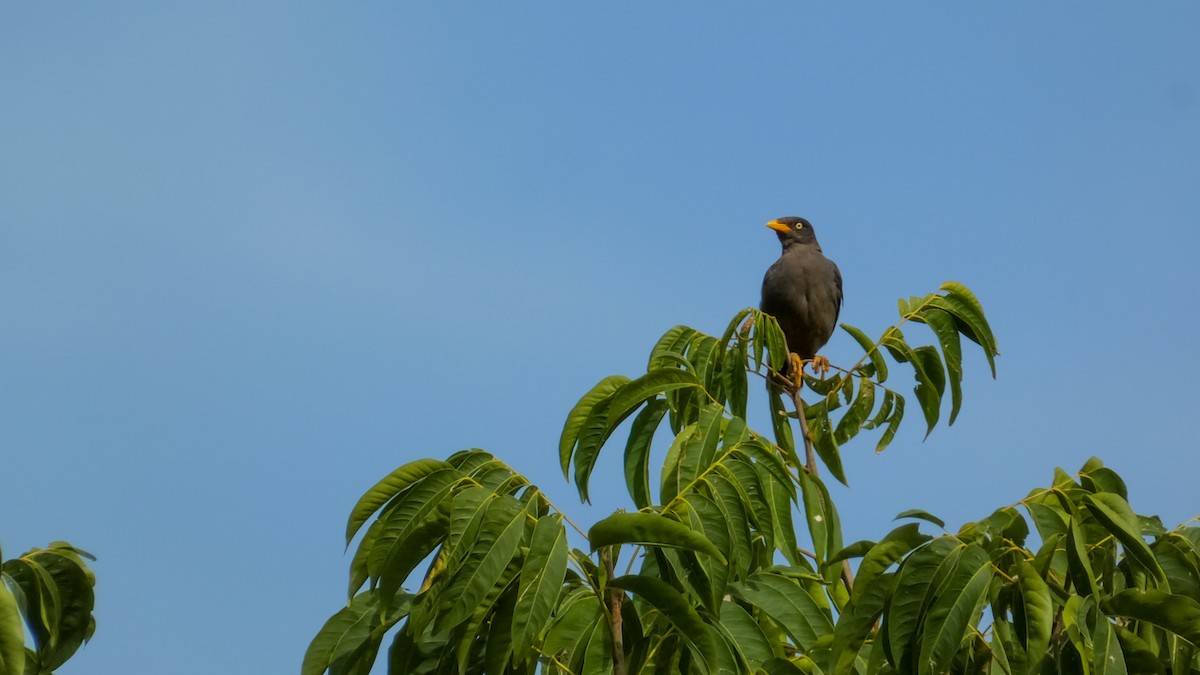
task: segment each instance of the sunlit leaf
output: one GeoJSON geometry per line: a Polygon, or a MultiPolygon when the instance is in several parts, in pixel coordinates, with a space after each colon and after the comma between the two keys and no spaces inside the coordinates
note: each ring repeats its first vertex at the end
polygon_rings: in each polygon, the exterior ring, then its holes
{"type": "Polygon", "coordinates": [[[435,630],[449,629],[459,624],[470,616],[501,577],[521,542],[525,523],[525,514],[522,505],[515,499],[503,495],[489,501],[486,514],[467,554],[452,573],[441,595],[441,608],[434,621],[435,630]]]}
{"type": "Polygon", "coordinates": [[[406,464],[396,469],[365,493],[360,498],[353,508],[346,527],[346,541],[347,547],[359,529],[373,513],[395,496],[413,484],[438,471],[451,468],[447,462],[434,459],[421,459],[406,464]]]}
{"type": "Polygon", "coordinates": [[[888,371],[886,361],[879,349],[871,339],[861,330],[853,326],[844,323],[839,326],[854,338],[869,359],[874,372],[874,376],[877,382],[881,383],[886,381],[888,377],[888,371]]]}
{"type": "Polygon", "coordinates": [[[21,616],[16,599],[13,594],[0,579],[0,673],[7,675],[21,675],[25,670],[25,661],[24,632],[21,616]]]}
{"type": "Polygon", "coordinates": [[[613,375],[603,379],[582,396],[568,414],[560,437],[559,450],[559,458],[564,477],[569,477],[569,470],[573,450],[578,442],[584,424],[592,414],[595,407],[603,401],[607,400],[619,388],[630,382],[630,378],[622,375],[613,375]]]}
{"type": "Polygon", "coordinates": [[[913,518],[929,522],[941,528],[945,528],[945,524],[943,520],[921,509],[911,509],[900,512],[893,520],[899,520],[905,518],[913,518]]]}
{"type": "Polygon", "coordinates": [[[1134,513],[1123,497],[1111,492],[1101,492],[1084,496],[1083,502],[1093,516],[1113,535],[1122,543],[1127,554],[1135,560],[1161,585],[1165,585],[1167,581],[1165,574],[1149,547],[1141,537],[1140,526],[1134,513]]]}
{"type": "Polygon", "coordinates": [[[512,622],[512,645],[514,653],[520,659],[547,624],[562,586],[568,562],[568,548],[566,534],[560,515],[554,514],[539,519],[533,530],[528,551],[522,564],[512,622]]]}
{"type": "Polygon", "coordinates": [[[885,537],[867,551],[855,577],[854,587],[851,596],[851,602],[857,602],[871,588],[874,582],[886,570],[918,546],[932,538],[919,532],[919,524],[911,523],[897,528],[888,533],[885,537]]]}

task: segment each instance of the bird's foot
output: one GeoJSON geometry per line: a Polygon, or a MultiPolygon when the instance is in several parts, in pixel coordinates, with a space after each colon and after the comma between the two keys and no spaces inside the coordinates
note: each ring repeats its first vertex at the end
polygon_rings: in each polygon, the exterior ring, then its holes
{"type": "Polygon", "coordinates": [[[803,361],[797,353],[789,353],[788,373],[794,383],[794,387],[798,389],[802,385],[803,379],[803,361]]]}
{"type": "Polygon", "coordinates": [[[818,355],[813,357],[811,364],[813,372],[820,375],[823,380],[831,368],[831,364],[827,357],[818,355]]]}

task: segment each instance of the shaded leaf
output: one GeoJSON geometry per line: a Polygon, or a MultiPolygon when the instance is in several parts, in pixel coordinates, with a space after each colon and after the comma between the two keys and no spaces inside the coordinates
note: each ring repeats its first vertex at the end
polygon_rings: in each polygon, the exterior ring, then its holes
{"type": "Polygon", "coordinates": [[[596,523],[589,529],[588,538],[593,551],[605,546],[627,543],[662,546],[689,550],[710,555],[724,562],[724,557],[714,544],[699,533],[679,522],[657,514],[645,512],[635,513],[616,513],[596,523]]]}
{"type": "Polygon", "coordinates": [[[687,642],[701,654],[706,664],[715,665],[716,657],[716,649],[707,626],[687,598],[669,584],[659,578],[637,575],[628,575],[609,581],[610,586],[627,590],[641,597],[647,601],[665,617],[687,642]]]}

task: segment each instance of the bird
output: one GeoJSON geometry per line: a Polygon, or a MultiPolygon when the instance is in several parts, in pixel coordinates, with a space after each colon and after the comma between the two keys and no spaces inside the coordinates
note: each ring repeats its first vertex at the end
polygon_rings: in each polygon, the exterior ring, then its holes
{"type": "Polygon", "coordinates": [[[782,247],[781,257],[767,270],[763,280],[760,309],[776,319],[784,335],[789,355],[783,374],[794,373],[795,383],[799,385],[803,361],[812,361],[814,370],[823,374],[829,370],[828,358],[817,356],[817,352],[827,343],[836,326],[843,300],[842,276],[836,264],[824,256],[811,223],[802,217],[784,217],[769,221],[766,226],[776,232],[782,247]]]}

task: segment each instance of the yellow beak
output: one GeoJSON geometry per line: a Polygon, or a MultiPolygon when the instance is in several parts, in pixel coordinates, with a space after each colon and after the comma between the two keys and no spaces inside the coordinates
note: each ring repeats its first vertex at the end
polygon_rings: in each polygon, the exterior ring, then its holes
{"type": "Polygon", "coordinates": [[[772,220],[766,224],[767,227],[778,232],[783,233],[787,233],[791,231],[791,229],[787,224],[782,223],[778,220],[772,220]]]}

